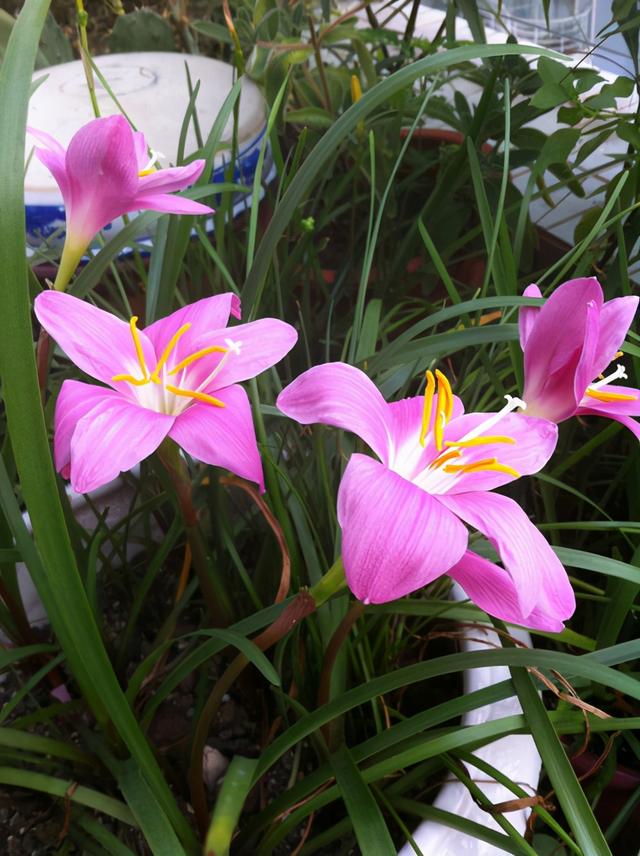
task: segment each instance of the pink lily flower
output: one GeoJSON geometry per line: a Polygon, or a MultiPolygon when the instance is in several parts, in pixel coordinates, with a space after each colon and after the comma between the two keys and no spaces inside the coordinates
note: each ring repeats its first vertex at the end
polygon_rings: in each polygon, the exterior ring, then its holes
{"type": "MultiPolygon", "coordinates": [[[[566,282],[557,288],[542,307],[522,307],[519,313],[520,342],[524,352],[525,385],[524,394],[528,413],[559,423],[575,415],[592,415],[609,417],[625,425],[640,439],[640,424],[631,417],[640,415],[640,390],[614,384],[616,380],[628,378],[623,364],[605,376],[606,368],[622,354],[620,348],[636,312],[639,298],[635,296],[621,297],[605,302],[600,284],[595,278],[580,278],[566,282]]],[[[538,285],[532,284],[523,291],[526,297],[543,297],[538,285]]]]}
{"type": "Polygon", "coordinates": [[[294,380],[277,398],[278,409],[302,424],[318,422],[352,431],[367,443],[380,460],[358,453],[352,454],[339,487],[337,507],[342,533],[342,554],[347,582],[355,596],[366,603],[385,603],[409,594],[445,573],[457,580],[471,599],[487,612],[512,623],[554,631],[574,612],[575,600],[566,572],[544,538],[513,499],[488,492],[522,475],[537,472],[551,456],[557,440],[557,428],[552,422],[511,412],[524,403],[512,397],[498,414],[466,413],[441,371],[434,375],[428,371],[425,395],[388,404],[372,381],[362,371],[341,362],[313,367],[294,380]],[[469,551],[466,523],[483,533],[496,548],[504,569],[469,551]]]}
{"type": "Polygon", "coordinates": [[[135,315],[128,324],[112,315],[64,292],[48,291],[38,295],[33,306],[38,320],[80,370],[107,386],[99,386],[74,380],[64,380],[56,405],[54,424],[54,455],[56,468],[77,492],[85,493],[100,487],[154,452],[166,437],[170,437],[192,457],[229,470],[265,488],[248,395],[238,383],[252,377],[278,362],[294,345],[298,335],[292,326],[270,317],[227,329],[229,315],[240,318],[240,301],[229,293],[198,300],[139,331],[135,315]]]}
{"type": "Polygon", "coordinates": [[[42,146],[35,149],[35,155],[51,172],[61,191],[65,207],[66,237],[56,287],[63,290],[95,235],[110,222],[127,213],[140,210],[150,210],[181,214],[211,214],[213,209],[200,203],[170,194],[192,184],[200,177],[205,165],[204,159],[196,160],[186,166],[163,169],[156,169],[157,156],[149,157],[147,145],[142,132],[134,132],[124,116],[116,115],[91,121],[75,133],[66,149],[48,133],[32,128],[27,130],[42,146]]]}

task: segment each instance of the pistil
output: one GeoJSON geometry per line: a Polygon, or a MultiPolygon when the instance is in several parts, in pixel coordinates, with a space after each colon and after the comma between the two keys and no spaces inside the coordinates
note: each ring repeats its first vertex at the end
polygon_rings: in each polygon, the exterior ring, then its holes
{"type": "MultiPolygon", "coordinates": [[[[591,384],[586,391],[586,395],[590,397],[603,402],[626,401],[634,401],[638,399],[636,395],[601,390],[601,388],[617,380],[627,380],[628,378],[625,368],[622,364],[617,364],[615,371],[598,381],[591,384]]],[[[618,352],[617,356],[622,352],[618,352]]]]}

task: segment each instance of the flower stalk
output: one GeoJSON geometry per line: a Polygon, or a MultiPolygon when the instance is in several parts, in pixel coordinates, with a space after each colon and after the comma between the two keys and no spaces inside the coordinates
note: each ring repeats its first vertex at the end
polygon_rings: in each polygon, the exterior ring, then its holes
{"type": "MultiPolygon", "coordinates": [[[[208,811],[203,776],[203,752],[211,724],[217,713],[223,698],[250,661],[241,652],[232,661],[215,685],[205,705],[197,725],[193,740],[188,778],[191,800],[200,832],[203,837],[209,825],[208,811]]],[[[302,620],[313,613],[323,604],[346,587],[346,583],[342,561],[338,559],[317,584],[309,590],[302,589],[297,596],[288,602],[283,610],[273,623],[252,641],[262,652],[267,650],[287,635],[302,620]]]]}
{"type": "Polygon", "coordinates": [[[205,602],[211,619],[215,626],[227,627],[233,619],[233,609],[226,589],[212,572],[207,557],[206,548],[193,502],[192,484],[188,468],[177,444],[169,438],[165,438],[158,450],[158,455],[170,478],[174,488],[179,509],[184,521],[188,541],[191,551],[192,563],[197,575],[205,602]]]}
{"type": "Polygon", "coordinates": [[[97,119],[100,115],[100,109],[97,100],[93,70],[89,58],[90,57],[87,33],[88,14],[85,9],[83,0],[76,0],[76,19],[79,35],[81,56],[89,94],[94,115],[97,119]]]}

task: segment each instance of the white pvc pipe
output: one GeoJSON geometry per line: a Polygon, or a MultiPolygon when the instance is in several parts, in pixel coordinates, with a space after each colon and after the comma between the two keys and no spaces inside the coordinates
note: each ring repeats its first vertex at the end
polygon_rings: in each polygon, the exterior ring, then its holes
{"type": "MultiPolygon", "coordinates": [[[[541,767],[541,760],[532,737],[525,735],[511,735],[492,742],[474,751],[475,755],[495,768],[532,795],[536,793],[541,767]]],[[[498,856],[506,851],[432,820],[425,820],[413,833],[414,840],[425,856],[498,856]]],[[[494,818],[478,806],[465,786],[455,778],[450,778],[443,786],[433,802],[434,806],[502,833],[494,818]]],[[[470,711],[462,716],[462,726],[471,726],[513,715],[523,714],[517,697],[510,697],[470,711]]],[[[510,679],[508,667],[496,666],[467,670],[464,674],[464,692],[469,693],[510,679]]],[[[472,765],[466,764],[469,774],[492,804],[516,798],[512,792],[472,765]]],[[[487,625],[486,630],[476,626],[468,631],[469,637],[460,642],[462,650],[471,652],[488,648],[502,647],[499,636],[487,625]]],[[[508,814],[508,820],[520,833],[524,833],[530,809],[522,809],[508,814]]],[[[511,635],[531,647],[530,633],[510,627],[511,635]]],[[[467,594],[455,583],[451,595],[456,601],[467,600],[467,594]]],[[[398,856],[415,856],[415,849],[408,842],[400,850],[398,856]]]]}

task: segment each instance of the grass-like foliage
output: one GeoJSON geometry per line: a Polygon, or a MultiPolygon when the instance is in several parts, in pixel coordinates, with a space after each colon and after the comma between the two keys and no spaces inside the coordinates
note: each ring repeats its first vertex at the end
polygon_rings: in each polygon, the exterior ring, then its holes
{"type": "MultiPolygon", "coordinates": [[[[619,423],[579,414],[561,423],[555,453],[543,470],[500,488],[536,523],[569,573],[578,606],[561,633],[533,629],[534,648],[518,647],[497,618],[505,647],[462,652],[456,639],[490,619],[475,603],[450,600],[448,576],[387,603],[358,602],[344,582],[336,496],[349,459],[368,446],[350,431],[290,420],[274,404],[287,384],[314,365],[341,360],[365,371],[388,402],[422,394],[430,371],[444,371],[468,412],[500,410],[504,397],[524,393],[524,362],[518,338],[518,312],[543,303],[523,290],[535,281],[546,298],[566,279],[595,276],[607,301],[637,293],[640,186],[638,114],[620,112],[620,100],[638,92],[638,79],[604,80],[593,70],[540,47],[486,43],[479,3],[449,0],[440,28],[428,40],[417,26],[420,3],[338,8],[261,0],[154,4],[141,12],[126,3],[54,3],[51,17],[48,0],[26,0],[17,19],[0,16],[0,628],[6,641],[0,649],[0,791],[24,809],[51,853],[174,856],[242,854],[394,854],[421,819],[430,819],[516,854],[629,854],[637,838],[640,695],[637,634],[640,579],[640,470],[636,438],[619,423]],[[252,182],[229,173],[214,187],[208,182],[214,160],[223,150],[234,159],[240,85],[233,86],[212,128],[198,121],[198,82],[184,78],[190,95],[176,166],[206,161],[201,177],[183,196],[217,209],[212,219],[147,210],[131,219],[70,276],[68,294],[143,328],[196,300],[232,292],[241,299],[243,324],[276,318],[297,329],[297,346],[245,380],[267,490],[165,443],[121,478],[119,490],[72,501],[52,460],[53,413],[64,382],[88,379],[41,330],[38,297],[55,278],[58,255],[51,244],[26,259],[23,185],[27,116],[33,70],[80,55],[100,78],[91,53],[132,49],[201,52],[224,60],[257,83],[266,98],[266,132],[252,182]],[[484,806],[499,823],[486,826],[431,805],[440,783],[455,776],[482,805],[487,799],[467,771],[470,763],[504,784],[533,813],[524,836],[509,821],[509,809],[484,806]],[[532,734],[544,764],[537,797],[473,753],[510,734],[532,734]],[[550,211],[564,195],[584,200],[571,247],[545,233],[532,212],[550,211]],[[524,713],[461,727],[460,717],[516,693],[524,713]],[[508,667],[510,679],[464,695],[462,673],[487,666],[508,667]],[[44,607],[46,622],[31,626],[18,582],[26,567],[44,607]],[[188,127],[197,127],[198,152],[183,151],[188,127]],[[253,204],[234,218],[233,207],[244,194],[253,204]],[[272,157],[278,176],[263,188],[272,157]],[[605,162],[608,181],[593,185],[605,162]]],[[[638,72],[638,4],[615,2],[604,38],[621,31],[638,72]]],[[[632,327],[622,348],[630,387],[640,378],[640,340],[632,327]]],[[[469,546],[484,559],[496,560],[496,546],[474,529],[469,546]]],[[[139,387],[160,382],[141,358],[139,387]]],[[[210,389],[194,400],[224,409],[210,389]]]]}

